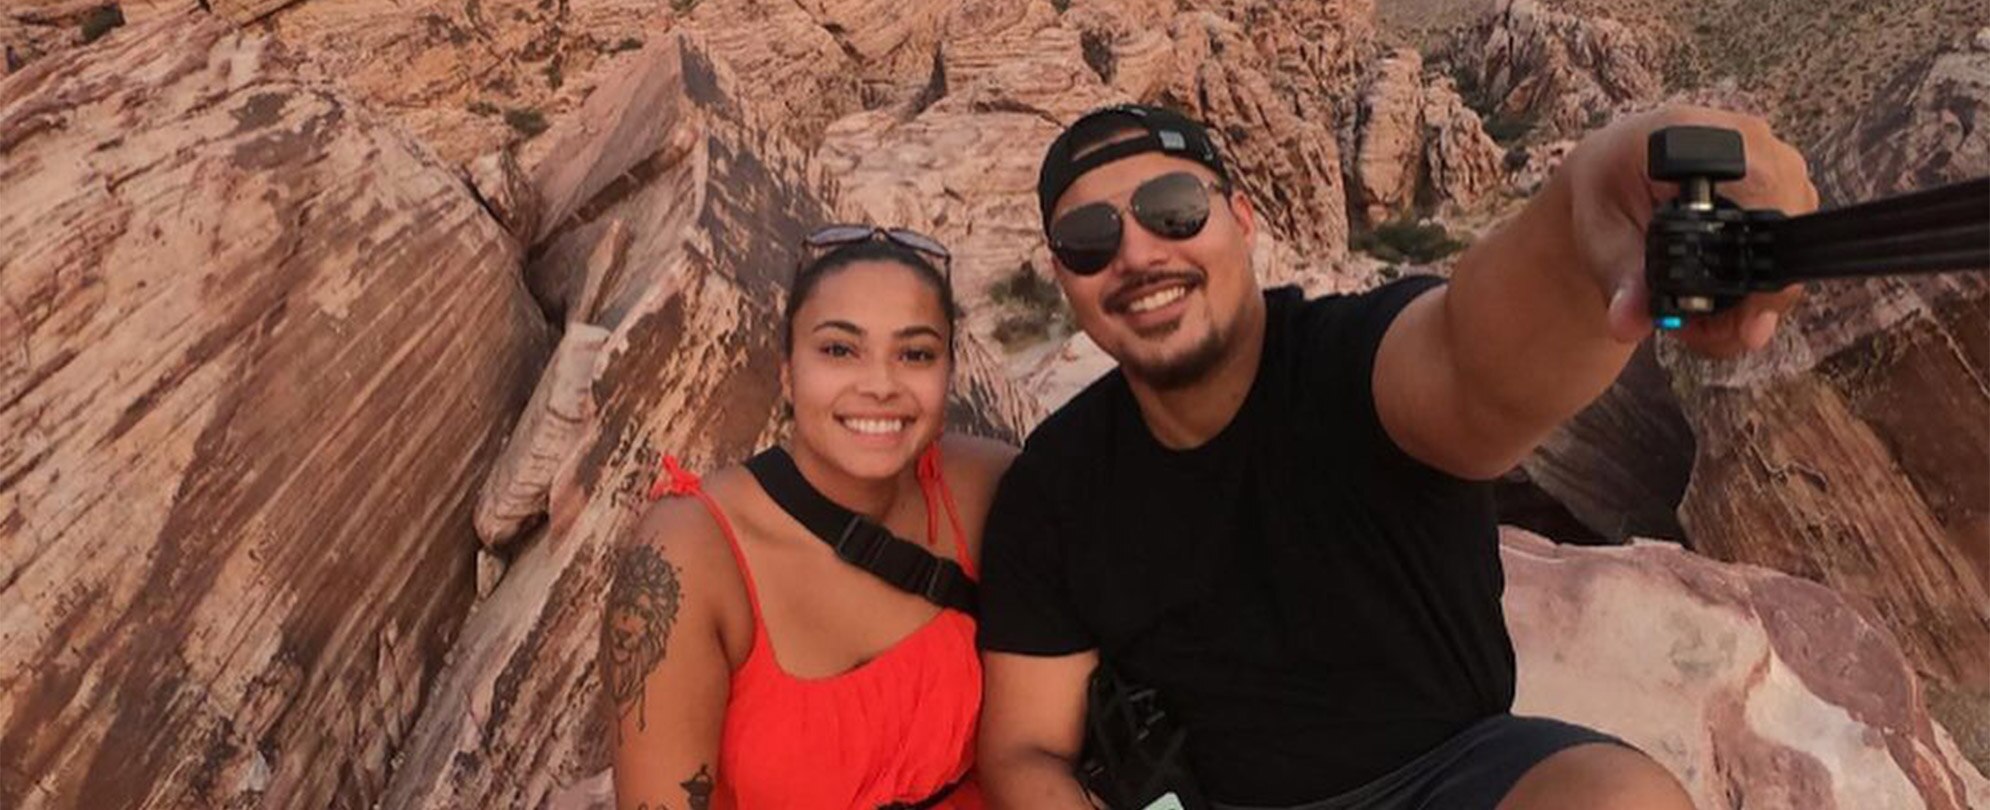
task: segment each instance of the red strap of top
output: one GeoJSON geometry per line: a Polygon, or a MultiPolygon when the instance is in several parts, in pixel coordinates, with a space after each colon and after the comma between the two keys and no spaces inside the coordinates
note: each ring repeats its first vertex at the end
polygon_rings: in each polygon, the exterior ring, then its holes
{"type": "Polygon", "coordinates": [[[665,455],[662,461],[663,471],[649,490],[649,499],[655,500],[665,496],[694,496],[701,502],[720,527],[747,591],[756,626],[760,627],[760,606],[755,583],[736,533],[725,513],[702,488],[700,477],[682,468],[675,456],[665,455]]]}
{"type": "Polygon", "coordinates": [[[938,506],[944,508],[951,527],[957,562],[971,579],[978,579],[978,572],[966,544],[966,537],[954,499],[942,471],[939,441],[935,441],[921,456],[917,465],[918,476],[928,507],[928,545],[938,534],[938,506]]]}
{"type": "Polygon", "coordinates": [[[678,496],[694,494],[700,491],[700,481],[698,476],[683,469],[674,456],[667,455],[662,458],[662,473],[658,475],[647,495],[648,499],[653,501],[668,495],[678,496]]]}

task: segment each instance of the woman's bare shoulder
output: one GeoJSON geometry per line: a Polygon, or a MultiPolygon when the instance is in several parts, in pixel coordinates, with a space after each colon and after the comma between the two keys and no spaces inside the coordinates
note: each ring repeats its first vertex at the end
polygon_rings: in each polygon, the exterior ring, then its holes
{"type": "MultiPolygon", "coordinates": [[[[656,499],[645,507],[628,538],[617,551],[617,561],[626,561],[633,557],[647,557],[667,563],[674,579],[701,585],[687,588],[686,598],[708,600],[720,617],[733,617],[750,608],[743,580],[730,543],[717,515],[698,497],[685,494],[656,499]]],[[[718,504],[722,514],[731,510],[717,491],[731,475],[730,469],[705,478],[701,488],[718,504]]]]}

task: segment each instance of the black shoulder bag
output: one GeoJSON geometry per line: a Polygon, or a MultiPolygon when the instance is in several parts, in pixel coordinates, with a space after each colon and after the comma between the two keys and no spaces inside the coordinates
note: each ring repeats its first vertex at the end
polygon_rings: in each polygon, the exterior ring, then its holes
{"type": "Polygon", "coordinates": [[[1155,689],[1126,680],[1116,669],[1101,661],[1089,680],[1085,744],[1076,773],[1081,784],[1113,810],[1206,810],[1209,806],[1186,762],[1186,731],[1163,711],[1155,689]]]}

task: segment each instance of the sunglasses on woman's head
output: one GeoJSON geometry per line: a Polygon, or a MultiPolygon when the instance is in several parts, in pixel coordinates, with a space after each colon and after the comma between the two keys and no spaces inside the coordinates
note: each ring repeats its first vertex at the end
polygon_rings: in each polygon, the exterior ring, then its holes
{"type": "MultiPolygon", "coordinates": [[[[1141,183],[1132,194],[1128,207],[1134,220],[1151,233],[1172,240],[1185,240],[1198,235],[1206,224],[1210,211],[1209,192],[1227,193],[1226,185],[1207,183],[1192,173],[1180,171],[1164,174],[1141,183]]],[[[1063,266],[1075,275],[1088,276],[1103,270],[1118,252],[1123,233],[1123,218],[1120,210],[1109,202],[1099,201],[1075,207],[1056,219],[1048,230],[1050,248],[1063,266]]]]}
{"type": "Polygon", "coordinates": [[[944,274],[950,275],[951,253],[933,237],[906,228],[889,228],[859,224],[833,224],[818,229],[805,238],[804,244],[814,250],[831,250],[839,247],[881,239],[937,259],[944,274]]]}

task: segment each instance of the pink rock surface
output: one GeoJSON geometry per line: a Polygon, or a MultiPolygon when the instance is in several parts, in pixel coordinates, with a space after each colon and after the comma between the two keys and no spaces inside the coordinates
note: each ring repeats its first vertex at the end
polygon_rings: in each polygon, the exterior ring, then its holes
{"type": "Polygon", "coordinates": [[[1990,785],[1929,717],[1918,680],[1888,631],[1823,586],[1761,568],[1716,563],[1669,544],[1642,542],[1628,548],[1582,548],[1557,545],[1511,527],[1502,534],[1502,557],[1507,575],[1505,606],[1520,668],[1516,712],[1557,717],[1612,732],[1654,757],[1682,780],[1699,808],[1845,810],[1872,808],[1972,808],[1990,803],[1990,785]]]}

